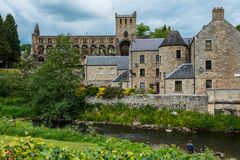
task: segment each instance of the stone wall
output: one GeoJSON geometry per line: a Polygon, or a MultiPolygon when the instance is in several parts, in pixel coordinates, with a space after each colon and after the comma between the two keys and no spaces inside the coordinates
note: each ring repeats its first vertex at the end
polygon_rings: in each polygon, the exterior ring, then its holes
{"type": "Polygon", "coordinates": [[[150,105],[161,108],[176,109],[192,110],[200,112],[206,112],[209,110],[207,109],[208,103],[208,97],[204,95],[153,95],[150,94],[146,95],[134,95],[130,96],[120,99],[100,99],[95,97],[91,97],[86,99],[87,103],[93,103],[91,104],[98,103],[108,104],[123,103],[128,105],[131,107],[139,107],[143,106],[150,105]]]}
{"type": "Polygon", "coordinates": [[[227,112],[240,115],[240,89],[210,89],[207,91],[208,95],[208,103],[209,112],[214,114],[216,112],[223,112],[227,111],[227,112]]]}

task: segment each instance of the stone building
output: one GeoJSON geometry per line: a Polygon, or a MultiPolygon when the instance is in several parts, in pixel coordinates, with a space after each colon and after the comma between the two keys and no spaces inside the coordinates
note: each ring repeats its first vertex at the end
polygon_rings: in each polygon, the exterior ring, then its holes
{"type": "Polygon", "coordinates": [[[128,65],[129,61],[128,56],[87,56],[86,60],[85,71],[85,79],[84,84],[88,85],[92,84],[98,86],[109,86],[128,88],[129,86],[129,72],[128,65]]]}
{"type": "Polygon", "coordinates": [[[150,87],[157,93],[165,94],[166,90],[165,77],[182,64],[190,62],[190,55],[189,51],[192,38],[182,38],[178,31],[172,30],[164,40],[164,38],[148,39],[137,39],[133,41],[130,50],[130,66],[129,66],[131,74],[130,79],[130,83],[132,87],[139,88],[146,90],[147,91],[150,87]]]}
{"type": "MultiPolygon", "coordinates": [[[[128,15],[121,15],[115,14],[116,28],[116,34],[107,36],[103,35],[90,36],[86,35],[78,36],[71,36],[72,42],[72,47],[79,49],[80,54],[88,56],[95,56],[93,55],[102,56],[110,56],[115,55],[128,56],[129,47],[131,42],[136,38],[136,12],[132,13],[134,14],[128,15]]],[[[32,36],[32,54],[36,56],[38,62],[43,62],[47,56],[47,50],[51,47],[56,47],[56,40],[57,36],[53,36],[43,35],[40,34],[40,29],[38,24],[36,24],[32,36]]]]}
{"type": "Polygon", "coordinates": [[[194,93],[198,94],[202,94],[206,93],[207,89],[213,88],[216,89],[240,89],[240,77],[236,75],[240,74],[240,32],[232,25],[224,19],[224,8],[214,8],[212,11],[212,21],[206,26],[195,36],[191,47],[192,63],[194,67],[195,78],[194,93]]]}
{"type": "Polygon", "coordinates": [[[129,66],[130,72],[130,86],[140,88],[147,90],[150,88],[154,89],[156,93],[167,94],[206,94],[209,89],[240,89],[240,33],[237,29],[224,19],[224,8],[214,8],[212,11],[212,21],[200,31],[197,35],[192,38],[182,38],[178,31],[171,31],[165,39],[137,39],[131,43],[129,58],[130,60],[129,66]]]}

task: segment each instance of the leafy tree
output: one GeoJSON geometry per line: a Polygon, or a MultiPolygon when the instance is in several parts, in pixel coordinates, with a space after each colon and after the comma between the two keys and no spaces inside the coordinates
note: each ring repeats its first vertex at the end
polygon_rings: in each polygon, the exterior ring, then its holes
{"type": "Polygon", "coordinates": [[[21,47],[21,51],[26,53],[29,54],[31,53],[31,44],[22,44],[21,47]]]}
{"type": "Polygon", "coordinates": [[[20,58],[20,42],[18,36],[17,30],[17,26],[13,17],[10,13],[6,17],[5,21],[3,23],[3,36],[2,34],[3,41],[3,45],[2,50],[0,54],[1,58],[2,59],[5,66],[6,67],[12,67],[14,63],[19,62],[20,58]]]}
{"type": "Polygon", "coordinates": [[[240,24],[236,26],[236,29],[240,31],[240,24]]]}
{"type": "Polygon", "coordinates": [[[145,38],[150,36],[149,35],[150,27],[146,25],[145,25],[142,23],[141,23],[137,25],[137,36],[141,38],[145,38]]]}
{"type": "Polygon", "coordinates": [[[152,38],[165,38],[170,30],[171,30],[170,26],[167,27],[165,24],[164,26],[157,28],[156,28],[154,32],[150,32],[151,39],[152,38]]]}
{"type": "Polygon", "coordinates": [[[57,38],[57,47],[53,48],[48,51],[48,55],[47,59],[43,65],[38,68],[36,72],[33,76],[32,85],[31,89],[33,93],[33,103],[37,106],[36,111],[38,114],[42,114],[47,118],[59,118],[61,119],[66,118],[65,116],[71,117],[73,114],[77,114],[77,110],[79,107],[77,103],[79,102],[77,97],[75,96],[75,92],[80,83],[80,69],[82,68],[80,64],[80,57],[79,52],[75,49],[71,47],[71,43],[70,36],[64,36],[62,35],[57,38]]]}

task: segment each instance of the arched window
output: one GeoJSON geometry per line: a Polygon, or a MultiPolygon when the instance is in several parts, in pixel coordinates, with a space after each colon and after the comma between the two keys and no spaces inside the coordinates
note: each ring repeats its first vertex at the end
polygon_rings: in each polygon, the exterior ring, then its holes
{"type": "Polygon", "coordinates": [[[111,54],[115,54],[115,47],[113,45],[109,45],[107,48],[107,53],[113,55],[111,54]]]}
{"type": "Polygon", "coordinates": [[[44,48],[41,44],[38,48],[38,54],[44,54],[44,48]]]}
{"type": "Polygon", "coordinates": [[[87,55],[89,53],[89,49],[87,45],[83,45],[81,49],[81,53],[84,55],[87,55]]]}
{"type": "Polygon", "coordinates": [[[52,48],[52,45],[48,45],[46,49],[49,50],[52,48]]]}
{"type": "Polygon", "coordinates": [[[38,58],[38,62],[44,62],[44,57],[41,56],[38,58]]]}
{"type": "Polygon", "coordinates": [[[97,49],[96,45],[92,45],[90,48],[90,54],[92,55],[96,55],[98,53],[98,49],[97,49]]]}
{"type": "Polygon", "coordinates": [[[99,50],[100,55],[105,55],[106,53],[106,47],[104,45],[100,45],[99,50]]]}

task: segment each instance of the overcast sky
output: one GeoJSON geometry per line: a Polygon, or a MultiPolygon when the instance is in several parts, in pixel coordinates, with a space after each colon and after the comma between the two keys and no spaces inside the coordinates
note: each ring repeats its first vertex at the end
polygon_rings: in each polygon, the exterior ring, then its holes
{"type": "Polygon", "coordinates": [[[191,37],[201,30],[201,29],[204,24],[208,24],[211,19],[211,14],[212,8],[222,6],[225,10],[225,19],[234,25],[240,24],[240,0],[0,0],[0,13],[4,19],[7,13],[11,13],[14,17],[18,26],[18,31],[21,43],[31,43],[31,36],[35,23],[38,22],[40,29],[41,35],[57,35],[62,33],[66,34],[69,33],[73,35],[115,35],[115,21],[114,17],[116,12],[120,14],[130,14],[136,10],[137,12],[137,23],[143,23],[150,26],[152,29],[165,24],[169,25],[173,28],[179,30],[183,37],[191,37]]]}

